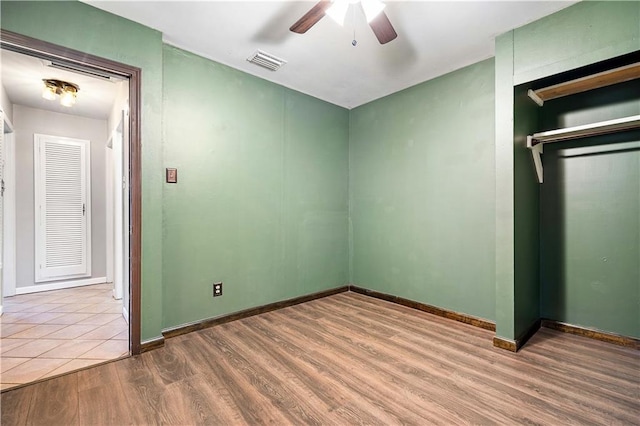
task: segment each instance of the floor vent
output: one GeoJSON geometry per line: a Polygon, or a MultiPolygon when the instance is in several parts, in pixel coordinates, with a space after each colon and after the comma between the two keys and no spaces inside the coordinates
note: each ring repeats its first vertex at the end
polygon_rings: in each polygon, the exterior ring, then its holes
{"type": "Polygon", "coordinates": [[[272,71],[276,71],[282,66],[287,63],[285,60],[259,50],[246,59],[247,61],[268,69],[272,71]]]}

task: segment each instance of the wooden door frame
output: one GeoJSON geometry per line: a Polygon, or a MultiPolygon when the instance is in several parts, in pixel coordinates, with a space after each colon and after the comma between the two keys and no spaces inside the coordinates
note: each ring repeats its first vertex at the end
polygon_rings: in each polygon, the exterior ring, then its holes
{"type": "Polygon", "coordinates": [[[82,68],[103,71],[121,76],[129,80],[129,117],[130,139],[129,144],[130,166],[130,225],[131,229],[130,242],[130,350],[132,355],[139,354],[141,349],[141,270],[142,192],[141,171],[142,167],[141,150],[141,85],[142,69],[33,38],[9,31],[0,28],[0,48],[41,58],[53,60],[82,68]]]}

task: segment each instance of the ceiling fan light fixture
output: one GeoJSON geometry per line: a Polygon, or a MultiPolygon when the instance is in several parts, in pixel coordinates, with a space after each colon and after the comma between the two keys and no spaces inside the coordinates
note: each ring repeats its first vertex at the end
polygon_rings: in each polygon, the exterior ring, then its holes
{"type": "Polygon", "coordinates": [[[386,5],[379,0],[361,0],[361,5],[363,9],[367,22],[370,23],[385,9],[386,5]]]}
{"type": "Polygon", "coordinates": [[[329,16],[340,25],[343,26],[347,11],[350,4],[350,0],[334,0],[332,4],[324,13],[329,16]]]}
{"type": "MultiPolygon", "coordinates": [[[[327,15],[341,25],[343,25],[350,5],[355,5],[360,2],[361,7],[369,26],[375,35],[379,43],[383,45],[397,38],[398,35],[389,19],[384,11],[385,5],[381,0],[321,0],[289,28],[293,33],[303,34],[320,21],[323,17],[327,15]]],[[[354,12],[354,40],[355,36],[356,17],[354,12]]],[[[356,45],[357,41],[353,40],[352,45],[356,45]]]]}

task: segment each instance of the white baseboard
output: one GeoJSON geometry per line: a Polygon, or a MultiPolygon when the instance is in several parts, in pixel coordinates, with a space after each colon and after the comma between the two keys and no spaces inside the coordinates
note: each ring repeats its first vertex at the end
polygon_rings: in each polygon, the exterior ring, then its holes
{"type": "Polygon", "coordinates": [[[55,290],[70,288],[89,285],[106,283],[106,277],[96,277],[98,278],[93,278],[78,280],[67,281],[63,281],[55,282],[47,284],[36,285],[24,287],[16,287],[16,295],[55,290]]]}
{"type": "Polygon", "coordinates": [[[128,325],[129,323],[129,314],[127,308],[123,305],[122,313],[125,320],[128,325]]]}
{"type": "MultiPolygon", "coordinates": [[[[119,299],[116,294],[115,284],[114,287],[112,290],[112,295],[115,300],[121,300],[123,299],[122,295],[119,299]]],[[[112,283],[112,281],[107,281],[108,283],[112,283]]]]}
{"type": "Polygon", "coordinates": [[[3,313],[3,308],[1,304],[0,307],[0,317],[3,313]]]}

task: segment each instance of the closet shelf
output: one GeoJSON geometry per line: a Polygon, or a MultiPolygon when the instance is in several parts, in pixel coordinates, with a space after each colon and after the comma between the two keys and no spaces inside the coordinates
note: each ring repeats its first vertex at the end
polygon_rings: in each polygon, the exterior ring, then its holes
{"type": "Polygon", "coordinates": [[[611,85],[640,78],[640,62],[613,69],[547,87],[528,91],[528,96],[541,107],[546,101],[611,85]]]}
{"type": "Polygon", "coordinates": [[[540,143],[556,142],[573,139],[617,132],[636,128],[640,128],[640,115],[635,115],[611,120],[572,127],[536,133],[528,137],[528,147],[532,147],[540,143]]]}
{"type": "Polygon", "coordinates": [[[532,135],[527,136],[527,147],[531,150],[539,183],[543,183],[543,170],[541,156],[543,152],[543,145],[546,143],[557,142],[599,135],[640,128],[640,115],[626,117],[578,126],[536,133],[532,135]]]}

